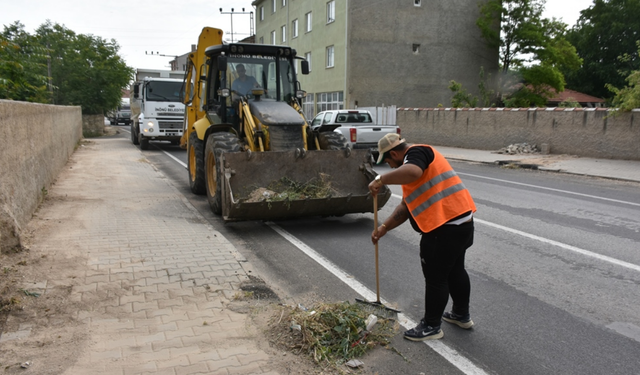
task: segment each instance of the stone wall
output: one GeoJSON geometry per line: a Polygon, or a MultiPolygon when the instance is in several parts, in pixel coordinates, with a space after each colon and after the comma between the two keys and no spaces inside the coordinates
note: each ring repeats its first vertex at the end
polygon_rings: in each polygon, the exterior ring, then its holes
{"type": "Polygon", "coordinates": [[[435,145],[486,150],[496,150],[514,143],[547,144],[551,154],[568,154],[586,157],[632,160],[640,160],[640,110],[615,115],[605,108],[578,108],[574,109],[556,108],[525,108],[521,109],[495,108],[456,109],[452,108],[399,108],[397,112],[397,124],[401,129],[403,137],[412,143],[425,143],[435,145]]]}
{"type": "Polygon", "coordinates": [[[82,133],[85,138],[89,138],[96,137],[104,135],[105,124],[104,115],[82,115],[82,133]]]}
{"type": "Polygon", "coordinates": [[[57,106],[4,100],[0,100],[0,137],[2,144],[0,151],[0,250],[5,251],[19,245],[21,228],[28,222],[61,170],[65,165],[82,137],[82,121],[81,108],[74,106],[57,106]]]}

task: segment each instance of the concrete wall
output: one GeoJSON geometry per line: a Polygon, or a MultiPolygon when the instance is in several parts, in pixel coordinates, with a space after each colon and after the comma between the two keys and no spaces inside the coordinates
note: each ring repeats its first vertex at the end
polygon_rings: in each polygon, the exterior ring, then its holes
{"type": "Polygon", "coordinates": [[[408,142],[474,149],[496,150],[514,143],[548,144],[552,154],[568,154],[586,157],[634,160],[640,160],[640,109],[615,116],[606,108],[588,109],[541,108],[500,109],[399,108],[397,114],[397,123],[408,142]]]}
{"type": "Polygon", "coordinates": [[[82,137],[82,121],[81,108],[74,106],[59,106],[0,100],[0,137],[2,144],[0,151],[0,250],[5,251],[19,245],[20,230],[28,222],[51,185],[67,162],[82,137]]]}

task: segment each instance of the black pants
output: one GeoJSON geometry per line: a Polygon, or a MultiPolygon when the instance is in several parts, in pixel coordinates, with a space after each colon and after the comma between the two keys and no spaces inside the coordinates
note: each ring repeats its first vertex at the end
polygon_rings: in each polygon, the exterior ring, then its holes
{"type": "Polygon", "coordinates": [[[469,314],[470,283],[468,274],[465,269],[464,264],[466,250],[473,244],[474,228],[473,221],[459,225],[444,225],[428,233],[423,233],[420,243],[420,253],[422,269],[426,284],[425,293],[425,323],[431,326],[439,326],[450,294],[453,301],[452,311],[459,315],[469,314]]]}

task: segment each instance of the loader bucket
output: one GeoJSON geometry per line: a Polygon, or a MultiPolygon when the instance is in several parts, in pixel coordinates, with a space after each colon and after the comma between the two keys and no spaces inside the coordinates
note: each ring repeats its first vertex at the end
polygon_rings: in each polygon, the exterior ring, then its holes
{"type": "MultiPolygon", "coordinates": [[[[272,220],[311,216],[339,216],[351,213],[373,212],[373,201],[367,186],[375,178],[376,172],[372,170],[370,150],[337,150],[297,151],[240,152],[223,153],[224,181],[222,188],[222,216],[225,221],[248,220],[272,220]],[[284,180],[300,185],[308,184],[323,185],[327,189],[319,196],[274,195],[273,186],[281,186],[284,180]]],[[[392,192],[385,185],[378,198],[380,208],[387,202],[392,192]]]]}

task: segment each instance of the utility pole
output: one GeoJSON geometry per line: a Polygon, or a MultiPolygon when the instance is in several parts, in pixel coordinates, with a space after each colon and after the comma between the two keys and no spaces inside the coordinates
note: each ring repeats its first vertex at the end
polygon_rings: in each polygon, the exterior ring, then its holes
{"type": "Polygon", "coordinates": [[[230,12],[223,12],[223,8],[219,8],[221,14],[230,14],[231,20],[231,40],[232,44],[234,41],[233,20],[233,15],[236,14],[240,15],[243,14],[249,14],[250,16],[250,35],[254,35],[253,26],[253,12],[245,12],[245,8],[242,8],[242,12],[234,12],[234,7],[233,9],[232,7],[230,12]]]}

